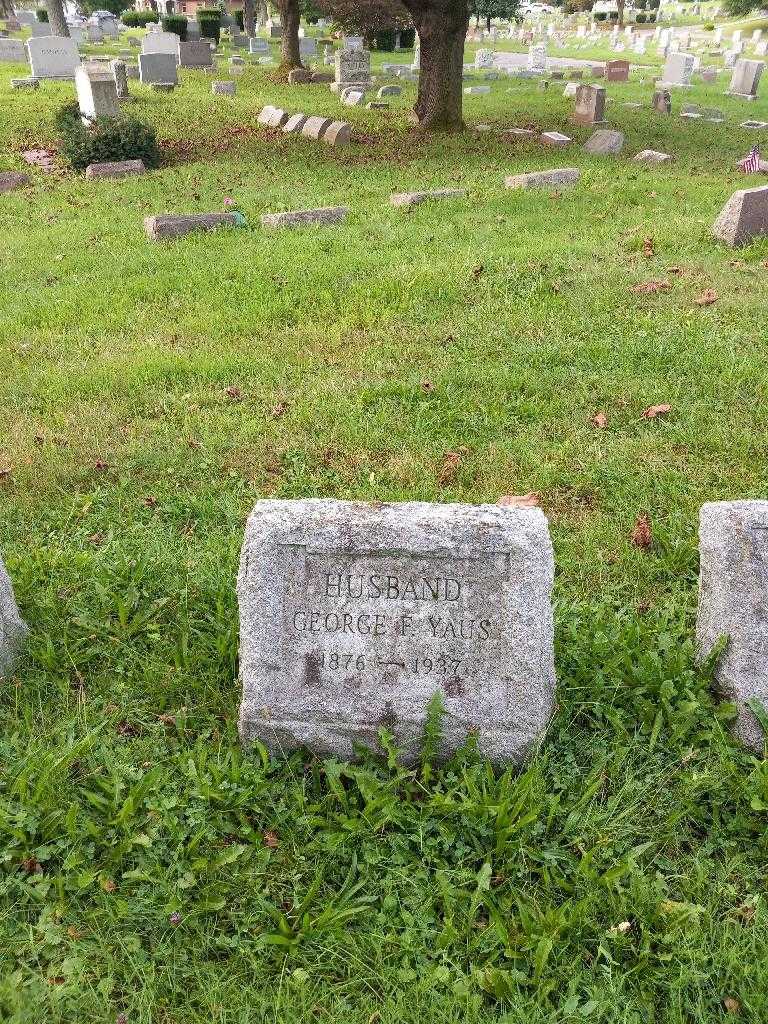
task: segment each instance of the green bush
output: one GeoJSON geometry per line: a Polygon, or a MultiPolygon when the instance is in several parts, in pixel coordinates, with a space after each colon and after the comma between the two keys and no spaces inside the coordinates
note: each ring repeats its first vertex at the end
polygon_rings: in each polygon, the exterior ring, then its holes
{"type": "Polygon", "coordinates": [[[386,30],[381,30],[375,33],[375,46],[378,51],[391,52],[395,50],[396,38],[396,34],[394,30],[388,29],[386,30]]]}
{"type": "Polygon", "coordinates": [[[599,22],[607,20],[607,12],[599,12],[592,14],[595,21],[599,22]]]}
{"type": "Polygon", "coordinates": [[[637,24],[641,24],[646,22],[648,16],[644,13],[639,13],[635,20],[637,24]]]}
{"type": "Polygon", "coordinates": [[[122,23],[127,27],[145,27],[149,24],[159,22],[160,18],[156,12],[152,11],[136,11],[130,10],[124,12],[121,16],[122,23]]]}
{"type": "Polygon", "coordinates": [[[186,41],[187,36],[188,20],[185,16],[173,14],[162,17],[162,27],[164,31],[174,33],[178,35],[182,41],[186,41]]]}
{"type": "Polygon", "coordinates": [[[710,32],[715,30],[715,26],[714,23],[708,23],[703,26],[704,30],[710,32]]]}
{"type": "Polygon", "coordinates": [[[415,45],[415,41],[416,33],[415,28],[411,28],[401,31],[400,35],[401,47],[404,49],[412,49],[415,45]]]}
{"type": "Polygon", "coordinates": [[[201,37],[214,40],[218,44],[220,40],[222,13],[218,8],[199,8],[197,12],[197,20],[199,24],[201,37]]]}
{"type": "Polygon", "coordinates": [[[242,32],[244,31],[244,13],[242,9],[234,11],[234,16],[239,30],[242,32]]]}
{"type": "Polygon", "coordinates": [[[43,8],[37,8],[36,13],[36,17],[39,22],[44,23],[48,23],[49,19],[47,9],[43,8]]]}
{"type": "Polygon", "coordinates": [[[75,170],[82,171],[91,163],[137,159],[141,159],[148,169],[159,166],[161,156],[154,128],[134,118],[123,116],[112,118],[107,117],[99,118],[90,126],[84,125],[77,102],[73,101],[64,105],[54,117],[54,124],[60,144],[60,152],[75,170]]]}

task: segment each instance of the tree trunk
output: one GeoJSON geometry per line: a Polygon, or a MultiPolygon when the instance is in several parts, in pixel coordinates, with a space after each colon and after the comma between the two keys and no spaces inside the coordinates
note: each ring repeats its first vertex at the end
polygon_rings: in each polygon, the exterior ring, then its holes
{"type": "Polygon", "coordinates": [[[244,32],[247,37],[251,37],[255,35],[255,13],[254,0],[243,0],[243,18],[244,32]]]}
{"type": "Polygon", "coordinates": [[[492,19],[490,15],[488,15],[486,19],[486,23],[487,31],[490,33],[492,26],[492,19]]]}
{"type": "Polygon", "coordinates": [[[404,5],[410,12],[420,40],[421,65],[417,99],[414,110],[419,125],[423,130],[454,131],[463,129],[462,108],[462,81],[464,49],[469,20],[467,0],[403,0],[404,5]]]}
{"type": "Polygon", "coordinates": [[[299,39],[300,15],[299,0],[278,0],[282,31],[282,56],[280,70],[284,72],[303,67],[300,56],[299,39]]]}
{"type": "Polygon", "coordinates": [[[259,28],[263,28],[266,24],[268,16],[266,0],[257,0],[257,23],[259,28]]]}
{"type": "Polygon", "coordinates": [[[625,0],[617,0],[617,4],[618,22],[619,27],[624,27],[624,18],[625,0]]]}
{"type": "Polygon", "coordinates": [[[13,0],[0,0],[0,15],[4,18],[14,18],[14,13],[13,0]]]}
{"type": "Polygon", "coordinates": [[[70,38],[70,34],[69,29],[66,23],[63,6],[63,0],[45,0],[45,6],[48,13],[49,25],[51,35],[70,38]]]}

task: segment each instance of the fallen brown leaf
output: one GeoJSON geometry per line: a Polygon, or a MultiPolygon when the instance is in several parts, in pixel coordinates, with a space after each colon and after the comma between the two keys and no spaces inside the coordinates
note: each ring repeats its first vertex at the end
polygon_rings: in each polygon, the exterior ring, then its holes
{"type": "Polygon", "coordinates": [[[729,1014],[739,1014],[741,1009],[741,1004],[739,1000],[730,996],[726,996],[723,1000],[724,1007],[729,1014]]]}
{"type": "Polygon", "coordinates": [[[512,495],[505,495],[500,497],[496,504],[504,507],[515,508],[531,508],[540,507],[539,493],[535,492],[530,492],[526,494],[518,496],[512,495]]]}
{"type": "Polygon", "coordinates": [[[595,427],[599,429],[605,429],[608,424],[607,415],[603,412],[598,410],[590,419],[590,423],[595,427]]]}
{"type": "Polygon", "coordinates": [[[159,503],[157,497],[150,495],[143,497],[142,504],[147,507],[151,509],[157,507],[159,503]]]}
{"type": "Polygon", "coordinates": [[[712,289],[707,289],[694,300],[695,304],[702,306],[710,305],[716,302],[719,297],[718,293],[712,289]]]}
{"type": "Polygon", "coordinates": [[[684,271],[683,267],[679,266],[672,266],[667,268],[667,272],[672,275],[678,276],[682,275],[684,271]]]}
{"type": "Polygon", "coordinates": [[[6,467],[0,467],[0,480],[5,480],[11,477],[12,469],[11,465],[6,467]]]}
{"type": "Polygon", "coordinates": [[[647,258],[651,258],[655,256],[655,250],[654,239],[651,237],[647,237],[643,240],[642,251],[643,255],[647,258]]]}
{"type": "Polygon", "coordinates": [[[273,849],[277,848],[279,845],[279,838],[276,832],[272,830],[268,830],[263,833],[263,839],[264,843],[268,848],[273,849]]]}
{"type": "Polygon", "coordinates": [[[485,269],[483,265],[479,265],[472,269],[472,277],[476,280],[482,275],[485,269]]]}
{"type": "Polygon", "coordinates": [[[632,545],[641,549],[646,550],[650,548],[652,544],[651,525],[649,516],[642,514],[637,517],[636,522],[630,537],[632,545]]]}
{"type": "Polygon", "coordinates": [[[422,380],[420,385],[422,392],[427,393],[434,391],[434,385],[431,380],[427,379],[422,380]]]}
{"type": "Polygon", "coordinates": [[[232,386],[225,388],[224,393],[229,400],[238,402],[242,400],[242,393],[240,388],[236,386],[232,386]]]}
{"type": "Polygon", "coordinates": [[[660,404],[658,405],[650,406],[643,411],[642,416],[645,419],[654,419],[660,416],[668,414],[671,410],[671,405],[667,404],[660,404]]]}
{"type": "Polygon", "coordinates": [[[438,477],[438,484],[444,486],[454,481],[462,461],[460,453],[449,451],[444,454],[443,461],[438,477]]]}
{"type": "Polygon", "coordinates": [[[284,414],[289,408],[289,403],[286,401],[280,401],[273,406],[271,410],[271,416],[274,418],[278,418],[284,414]]]}
{"type": "Polygon", "coordinates": [[[667,281],[652,280],[650,281],[639,283],[631,287],[631,291],[636,294],[643,295],[648,295],[670,290],[672,285],[667,281]]]}
{"type": "Polygon", "coordinates": [[[97,459],[94,464],[94,470],[101,472],[105,471],[109,468],[109,464],[105,461],[101,459],[97,459]]]}
{"type": "Polygon", "coordinates": [[[114,892],[117,888],[116,883],[111,879],[107,878],[101,882],[101,886],[104,891],[110,893],[114,892]]]}

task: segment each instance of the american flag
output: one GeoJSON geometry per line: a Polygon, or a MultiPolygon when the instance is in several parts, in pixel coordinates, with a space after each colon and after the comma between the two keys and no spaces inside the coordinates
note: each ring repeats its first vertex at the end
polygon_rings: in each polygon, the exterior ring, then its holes
{"type": "Polygon", "coordinates": [[[739,162],[739,168],[746,174],[759,172],[761,162],[758,146],[753,146],[750,151],[749,155],[739,162]]]}

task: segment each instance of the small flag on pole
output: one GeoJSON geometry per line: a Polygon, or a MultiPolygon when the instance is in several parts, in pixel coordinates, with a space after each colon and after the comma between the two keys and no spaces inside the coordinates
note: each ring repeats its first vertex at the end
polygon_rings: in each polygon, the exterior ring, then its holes
{"type": "Polygon", "coordinates": [[[739,162],[738,166],[745,174],[758,173],[761,169],[761,162],[758,146],[753,146],[748,156],[739,162]]]}

